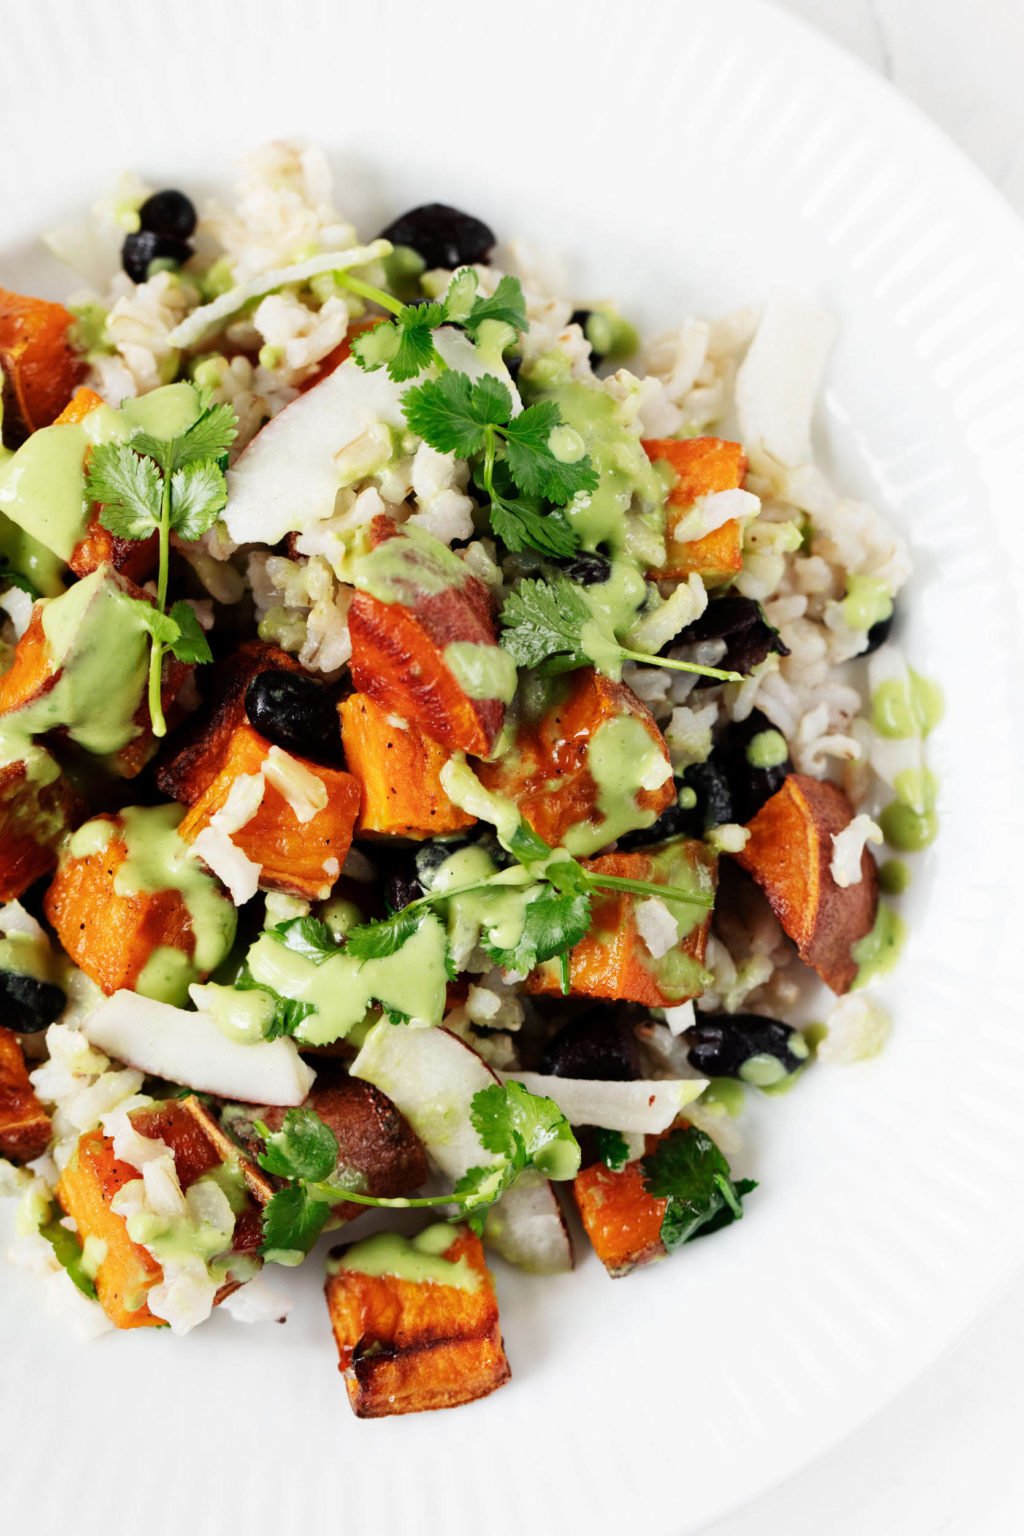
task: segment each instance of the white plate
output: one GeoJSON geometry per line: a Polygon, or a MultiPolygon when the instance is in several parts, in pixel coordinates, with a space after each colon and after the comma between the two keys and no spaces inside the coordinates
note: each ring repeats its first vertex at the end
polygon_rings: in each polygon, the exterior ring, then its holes
{"type": "Polygon", "coordinates": [[[364,1424],[350,1417],[314,1275],[294,1278],[301,1302],[287,1327],[245,1331],[222,1316],[184,1341],[146,1332],[76,1347],[55,1331],[24,1275],[0,1271],[0,1510],[23,1536],[52,1532],[73,1517],[78,1536],[120,1531],[365,1529],[375,1536],[502,1536],[532,1528],[680,1536],[747,1500],[855,1428],[950,1344],[1024,1256],[1024,1032],[1017,983],[1021,945],[1021,646],[1022,228],[955,150],[881,83],[815,36],[761,4],[515,4],[191,3],[0,4],[4,41],[4,281],[59,291],[57,269],[29,258],[31,236],[131,164],[157,182],[203,186],[242,146],[297,130],[330,145],[340,172],[339,200],[370,232],[409,203],[445,198],[568,255],[579,295],[619,294],[647,325],[761,296],[778,279],[806,287],[834,306],[843,324],[820,428],[823,447],[851,485],[889,506],[913,540],[918,574],[902,610],[910,654],[945,684],[950,709],[934,750],[943,785],[943,837],[906,905],[914,933],[891,997],[898,1027],[884,1057],[858,1069],[817,1070],[789,1097],[762,1103],[749,1153],[763,1184],[740,1227],[619,1284],[586,1255],[576,1275],[549,1283],[497,1271],[513,1385],[463,1412],[364,1424]]]}

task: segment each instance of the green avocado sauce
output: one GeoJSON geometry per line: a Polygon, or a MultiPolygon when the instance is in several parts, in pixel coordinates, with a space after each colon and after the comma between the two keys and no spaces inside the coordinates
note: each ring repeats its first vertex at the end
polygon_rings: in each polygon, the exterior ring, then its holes
{"type": "Polygon", "coordinates": [[[756,733],[751,739],[746,750],[746,760],[752,767],[766,769],[781,765],[787,761],[789,754],[788,744],[780,732],[772,728],[756,733]]]}
{"type": "Polygon", "coordinates": [[[386,604],[413,607],[423,599],[463,585],[472,574],[466,564],[445,545],[431,535],[416,527],[405,526],[401,535],[384,540],[374,548],[353,558],[352,580],[355,587],[386,604]]]}
{"type": "Polygon", "coordinates": [[[57,965],[47,940],[43,937],[21,931],[14,931],[0,938],[0,972],[29,977],[41,982],[56,982],[59,978],[57,965]]]}
{"type": "Polygon", "coordinates": [[[178,1006],[186,1003],[189,985],[216,968],[229,954],[236,932],[237,914],[233,904],[176,833],[185,809],[177,804],[143,808],[129,807],[120,812],[120,822],[99,818],[85,823],[71,837],[67,846],[72,857],[85,857],[101,853],[115,836],[124,842],[128,855],[117,868],[113,883],[115,895],[127,897],[145,892],[178,891],[189,914],[194,943],[192,956],[170,946],[157,948],[136,980],[136,992],[178,1006]]]}
{"type": "Polygon", "coordinates": [[[0,590],[5,584],[8,572],[16,573],[28,579],[39,596],[54,597],[63,593],[65,584],[63,577],[66,568],[64,562],[29,533],[5,516],[0,513],[0,590]]]}
{"type": "Polygon", "coordinates": [[[911,882],[911,870],[904,860],[896,859],[888,859],[880,865],[878,872],[879,886],[884,893],[893,896],[901,894],[908,888],[911,882]]]}
{"type": "Polygon", "coordinates": [[[945,711],[941,686],[908,667],[905,678],[888,679],[872,692],[872,722],[876,731],[883,737],[894,739],[924,738],[939,724],[945,711]]]}
{"type": "Polygon", "coordinates": [[[314,1010],[297,1028],[296,1038],[309,1045],[326,1045],[344,1037],[363,1020],[373,1004],[429,1025],[442,1022],[447,992],[447,945],[445,928],[432,912],[426,916],[415,933],[390,957],[359,962],[342,950],[319,963],[291,949],[271,934],[262,934],[248,952],[247,963],[253,980],[289,999],[310,1003],[314,1010]]]}
{"type": "Polygon", "coordinates": [[[629,715],[603,721],[588,744],[586,761],[588,770],[597,787],[597,806],[601,819],[584,821],[571,828],[564,840],[565,847],[575,856],[587,856],[629,832],[651,826],[656,819],[655,811],[639,807],[637,796],[642,791],[659,789],[671,775],[671,767],[660,747],[642,721],[629,715]]]}
{"type": "Polygon", "coordinates": [[[479,644],[461,641],[448,644],[444,651],[444,662],[467,697],[476,700],[489,700],[496,699],[505,704],[510,703],[515,695],[518,677],[517,668],[511,656],[497,644],[479,644]]]}
{"type": "Polygon", "coordinates": [[[864,987],[872,980],[891,971],[897,963],[906,935],[906,925],[898,913],[886,903],[880,902],[873,929],[852,948],[852,955],[858,966],[857,976],[853,984],[854,990],[864,987]]]}
{"type": "Polygon", "coordinates": [[[353,1272],[376,1277],[388,1276],[413,1283],[431,1283],[474,1292],[479,1288],[482,1278],[464,1256],[453,1262],[443,1257],[457,1239],[457,1229],[439,1222],[410,1239],[395,1233],[380,1233],[365,1239],[349,1248],[340,1256],[330,1258],[327,1267],[329,1273],[353,1272]]]}
{"type": "Polygon", "coordinates": [[[848,577],[846,594],[841,604],[842,615],[849,627],[854,630],[867,631],[874,625],[889,618],[893,611],[892,596],[886,584],[878,577],[860,573],[853,573],[848,577]]]}

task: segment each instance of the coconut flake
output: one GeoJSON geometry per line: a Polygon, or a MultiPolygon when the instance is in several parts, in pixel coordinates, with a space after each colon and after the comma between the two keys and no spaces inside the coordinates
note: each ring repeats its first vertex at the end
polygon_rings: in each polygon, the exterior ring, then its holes
{"type": "Polygon", "coordinates": [[[837,1000],[827,1018],[828,1034],[818,1047],[817,1058],[824,1063],[848,1065],[877,1055],[886,1043],[892,1022],[885,1010],[866,996],[858,993],[845,995],[837,1000]]]}
{"type": "Polygon", "coordinates": [[[639,903],[635,909],[636,927],[652,958],[659,959],[669,952],[678,942],[678,932],[676,920],[663,901],[655,897],[648,897],[639,903]]]}
{"type": "Polygon", "coordinates": [[[789,468],[807,464],[811,459],[811,427],[814,404],[836,328],[832,317],[795,292],[785,290],[774,293],[766,306],[748,352],[738,372],[735,385],[735,401],[743,444],[760,445],[771,455],[789,468]]]}
{"type": "Polygon", "coordinates": [[[684,1034],[686,1030],[695,1026],[696,1020],[695,1010],[693,1001],[689,1000],[674,1007],[665,1009],[664,1013],[665,1021],[672,1035],[676,1037],[684,1034]]]}
{"type": "Polygon", "coordinates": [[[705,1079],[606,1081],[571,1078],[527,1072],[500,1073],[504,1081],[517,1080],[531,1093],[553,1099],[572,1125],[590,1125],[628,1133],[659,1134],[671,1125],[682,1108],[697,1098],[708,1085],[705,1079]]]}
{"type": "Polygon", "coordinates": [[[263,776],[286,800],[300,824],[306,824],[327,807],[328,800],[327,788],[323,781],[296,758],[274,745],[270,749],[262,768],[263,776]]]}
{"type": "Polygon", "coordinates": [[[242,906],[257,893],[262,866],[249,858],[224,831],[214,826],[212,822],[199,833],[192,845],[194,852],[222,882],[227,889],[235,906],[242,906]]]}
{"type": "Polygon", "coordinates": [[[278,1294],[264,1270],[223,1299],[221,1307],[236,1323],[255,1324],[270,1322],[284,1322],[293,1306],[293,1299],[285,1293],[278,1294]]]}
{"type": "Polygon", "coordinates": [[[757,516],[761,506],[760,499],[750,492],[737,488],[707,494],[698,498],[691,509],[680,518],[673,529],[673,540],[684,543],[699,540],[716,531],[730,521],[738,519],[749,519],[757,516]]]}
{"type": "Polygon", "coordinates": [[[863,875],[863,854],[868,843],[879,845],[884,841],[881,829],[867,813],[860,813],[840,832],[832,835],[833,853],[830,870],[833,879],[838,886],[845,889],[860,883],[863,875]]]}

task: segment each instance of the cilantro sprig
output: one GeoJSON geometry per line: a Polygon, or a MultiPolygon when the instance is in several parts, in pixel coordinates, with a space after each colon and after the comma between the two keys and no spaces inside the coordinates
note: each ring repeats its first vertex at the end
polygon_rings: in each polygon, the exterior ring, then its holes
{"type": "Polygon", "coordinates": [[[443,299],[404,305],[389,294],[345,273],[338,279],[359,295],[373,300],[393,316],[352,339],[352,354],[358,364],[369,372],[383,367],[396,382],[407,382],[433,367],[439,374],[404,392],[402,409],[410,429],[437,452],[452,453],[471,462],[476,483],[486,495],[491,529],[512,553],[531,548],[551,558],[570,556],[578,546],[577,538],[562,510],[577,494],[595,489],[599,479],[578,435],[566,428],[554,401],[537,402],[515,414],[512,394],[505,383],[491,373],[477,379],[448,367],[435,346],[435,332],[442,324],[460,325],[474,342],[480,340],[483,325],[504,326],[510,341],[527,326],[524,294],[516,277],[503,275],[491,297],[479,297],[477,273],[470,267],[457,270],[443,299]]]}
{"type": "Polygon", "coordinates": [[[743,681],[739,673],[635,651],[620,645],[600,611],[591,606],[581,591],[566,576],[558,574],[548,578],[525,578],[519,581],[506,598],[501,615],[503,631],[500,642],[519,667],[534,668],[547,675],[592,665],[607,673],[610,664],[629,660],[731,682],[743,681]]]}
{"type": "Polygon", "coordinates": [[[263,1211],[263,1256],[293,1263],[308,1253],[328,1222],[332,1207],[344,1201],[380,1208],[426,1208],[456,1204],[479,1232],[489,1209],[527,1169],[535,1169],[546,1178],[572,1178],[580,1166],[580,1148],[565,1117],[552,1100],[529,1093],[519,1082],[494,1085],[477,1093],[471,1102],[470,1119],[485,1151],[495,1154],[495,1162],[469,1170],[450,1193],[412,1198],[370,1196],[338,1172],[340,1150],[336,1136],[311,1107],[288,1110],[280,1129],[272,1132],[261,1120],[254,1124],[265,1145],[257,1160],[265,1171],[289,1182],[271,1196],[263,1211]]]}
{"type": "Polygon", "coordinates": [[[225,457],[237,433],[237,418],[230,405],[202,403],[200,414],[186,431],[171,439],[159,439],[146,432],[137,432],[129,441],[104,443],[92,449],[86,482],[86,497],[101,504],[100,524],[115,537],[138,542],[156,535],[159,544],[156,606],[138,599],[135,607],[151,638],[148,699],[153,732],[159,738],[167,734],[161,699],[162,658],[166,650],[184,662],[210,662],[211,651],[193,610],[187,602],[177,602],[167,611],[170,534],[194,542],[212,527],[226,504],[225,457]]]}
{"type": "Polygon", "coordinates": [[[660,1237],[669,1253],[683,1244],[721,1229],[742,1217],[744,1197],[757,1187],[756,1181],[746,1180],[733,1181],[728,1162],[712,1139],[695,1126],[687,1126],[671,1134],[642,1159],[644,1183],[649,1194],[668,1201],[662,1220],[660,1237]]]}

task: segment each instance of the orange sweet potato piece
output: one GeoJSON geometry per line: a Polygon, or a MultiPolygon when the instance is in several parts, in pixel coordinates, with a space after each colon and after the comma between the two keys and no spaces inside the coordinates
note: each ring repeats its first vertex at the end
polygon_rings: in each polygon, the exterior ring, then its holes
{"type": "Polygon", "coordinates": [[[52,424],[57,425],[78,424],[95,409],[105,404],[101,396],[88,387],[81,386],[75,390],[73,394],[52,424]]]}
{"type": "Polygon", "coordinates": [[[46,783],[36,781],[23,761],[0,765],[0,903],[20,897],[37,879],[57,866],[58,846],[66,832],[75,826],[84,814],[83,804],[69,782],[61,775],[46,783]]]}
{"type": "MultiPolygon", "coordinates": [[[[293,759],[324,785],[328,803],[307,822],[301,823],[285,796],[271,783],[266,782],[262,801],[251,821],[230,836],[237,847],[262,867],[261,888],[288,892],[312,901],[328,896],[349,850],[361,796],[357,780],[347,773],[297,758],[293,759]]],[[[195,802],[180,825],[180,837],[191,843],[225,802],[233,784],[240,776],[258,774],[273,750],[269,742],[245,722],[235,729],[219,772],[195,802]]]]}
{"type": "Polygon", "coordinates": [[[82,365],[70,346],[68,332],[73,316],[60,304],[22,295],[0,288],[0,367],[3,373],[5,407],[10,406],[9,423],[12,415],[26,435],[52,423],[68,402],[82,372],[82,365]]]}
{"type": "Polygon", "coordinates": [[[872,929],[878,902],[877,868],[867,848],[863,851],[860,882],[842,889],[832,878],[833,836],[850,823],[854,813],[846,796],[836,785],[793,773],[747,825],[751,837],[742,851],[733,856],[762,888],[785,933],[793,940],[800,956],[838,994],[848,991],[856,978],[857,966],[852,947],[872,929]]]}
{"type": "MultiPolygon", "coordinates": [[[[585,1231],[597,1255],[612,1277],[621,1277],[637,1267],[664,1256],[666,1249],[661,1237],[661,1227],[668,1200],[651,1195],[645,1187],[641,1160],[629,1162],[620,1172],[614,1172],[601,1161],[584,1168],[574,1178],[573,1190],[585,1231]]],[[[646,1151],[652,1150],[658,1138],[647,1137],[646,1151]]]]}
{"type": "Polygon", "coordinates": [[[429,1281],[416,1282],[389,1275],[373,1276],[345,1269],[344,1248],[332,1255],[334,1270],[326,1281],[325,1294],[350,1402],[357,1416],[366,1418],[452,1407],[485,1396],[511,1379],[503,1344],[496,1300],[479,1238],[466,1228],[457,1228],[443,1258],[455,1263],[463,1258],[481,1278],[476,1290],[429,1281]]]}
{"type": "Polygon", "coordinates": [[[347,765],[360,784],[362,798],[358,829],[364,835],[386,835],[420,839],[456,832],[474,824],[476,819],[452,804],[440,783],[440,771],[449,757],[444,748],[410,724],[396,726],[388,712],[367,694],[353,694],[340,705],[342,737],[347,765]]]}
{"type": "MultiPolygon", "coordinates": [[[[645,897],[626,892],[607,891],[594,893],[591,930],[570,952],[570,995],[640,1003],[650,1007],[671,1007],[703,991],[704,974],[702,968],[710,925],[710,910],[693,906],[693,925],[673,950],[659,960],[651,956],[637,929],[636,907],[645,897]]],[[[714,854],[700,841],[679,838],[650,851],[605,855],[582,862],[587,870],[612,876],[682,886],[693,884],[709,896],[714,894],[717,866],[714,854]]],[[[531,972],[524,985],[527,992],[542,994],[561,993],[560,972],[556,961],[547,961],[531,972]]],[[[670,909],[676,914],[687,910],[675,903],[670,909]]]]}
{"type": "Polygon", "coordinates": [[[45,912],[68,956],[108,995],[122,988],[133,990],[153,952],[160,947],[177,948],[191,956],[196,946],[190,914],[181,893],[176,890],[143,891],[125,896],[115,892],[115,874],[128,855],[127,843],[117,834],[118,818],[112,814],[96,818],[114,823],[115,831],[104,849],[76,857],[66,849],[44,901],[45,912]]]}
{"type": "Polygon", "coordinates": [[[59,670],[54,668],[42,624],[43,606],[36,602],[27,628],[18,640],[7,670],[0,675],[0,715],[12,712],[50,691],[58,680],[59,670]]]}
{"type": "MultiPolygon", "coordinates": [[[[478,775],[485,787],[515,801],[528,825],[554,847],[560,845],[570,829],[588,821],[600,825],[603,816],[597,806],[598,787],[587,766],[588,747],[600,726],[612,719],[628,717],[639,720],[669,763],[668,748],[651,714],[627,686],[610,680],[589,667],[575,672],[561,686],[567,690],[537,719],[524,718],[519,724],[512,749],[494,762],[479,764],[478,775]]],[[[636,797],[638,810],[659,816],[674,798],[672,773],[657,790],[640,790],[636,797]]]]}
{"type": "Polygon", "coordinates": [[[305,670],[295,657],[275,646],[258,640],[244,642],[213,668],[208,689],[209,707],[195,716],[175,734],[173,745],[162,756],[156,771],[157,784],[164,794],[188,805],[194,804],[222,769],[235,732],[246,720],[245,695],[252,679],[264,670],[282,670],[305,675],[305,670]]]}
{"type": "Polygon", "coordinates": [[[31,1086],[22,1050],[13,1033],[0,1026],[0,1156],[18,1164],[38,1157],[45,1151],[51,1135],[51,1122],[31,1086]]]}
{"type": "MultiPolygon", "coordinates": [[[[163,1277],[159,1262],[129,1236],[125,1218],[111,1209],[111,1202],[125,1184],[140,1177],[138,1169],[114,1156],[113,1142],[98,1129],[83,1135],[57,1186],[57,1198],[64,1212],[74,1218],[81,1241],[93,1235],[106,1243],[106,1253],[97,1270],[95,1281],[98,1298],[112,1324],[122,1329],[162,1325],[162,1320],[150,1311],[145,1296],[163,1277]]],[[[201,1119],[192,1113],[192,1100],[164,1102],[135,1112],[131,1120],[140,1134],[164,1141],[172,1149],[178,1179],[183,1191],[223,1161],[222,1154],[206,1133],[201,1119]]],[[[259,1226],[257,1207],[251,1202],[237,1216],[232,1251],[255,1256],[259,1226]]],[[[238,1286],[229,1280],[217,1291],[218,1302],[238,1286]]],[[[242,1172],[246,1173],[247,1160],[242,1159],[242,1172]]]]}
{"type": "Polygon", "coordinates": [[[349,323],[347,334],[339,344],[320,360],[315,371],[298,385],[299,392],[303,393],[314,387],[351,356],[351,344],[354,337],[380,323],[382,316],[360,318],[349,323]]]}
{"type": "Polygon", "coordinates": [[[707,587],[729,582],[742,568],[742,527],[738,520],[732,519],[701,539],[685,542],[674,539],[674,531],[683,515],[698,498],[717,492],[741,487],[748,463],[740,444],[713,437],[682,439],[646,440],[643,445],[651,461],[668,461],[677,476],[669,493],[666,509],[666,564],[648,572],[653,579],[684,580],[693,572],[699,574],[707,587]]]}
{"type": "MultiPolygon", "coordinates": [[[[352,645],[351,673],[357,690],[372,697],[385,711],[398,714],[451,751],[459,749],[478,756],[490,755],[504,720],[504,705],[499,699],[469,699],[444,660],[446,646],[459,641],[488,647],[497,645],[492,600],[483,583],[469,573],[456,584],[415,592],[416,557],[409,564],[413,606],[382,601],[361,590],[356,593],[349,611],[349,628],[352,645]]],[[[370,537],[375,547],[389,540],[405,538],[400,528],[385,516],[374,518],[370,537]]]]}

